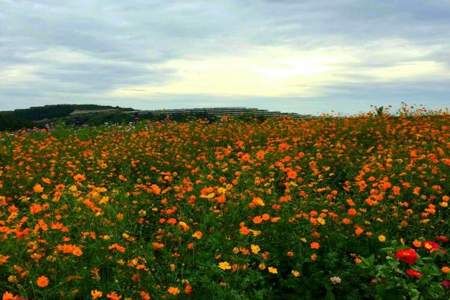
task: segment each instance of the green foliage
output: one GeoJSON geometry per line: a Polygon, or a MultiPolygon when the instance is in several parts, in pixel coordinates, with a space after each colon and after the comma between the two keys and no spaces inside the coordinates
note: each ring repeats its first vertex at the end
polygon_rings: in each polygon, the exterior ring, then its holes
{"type": "Polygon", "coordinates": [[[12,113],[8,112],[0,112],[0,131],[7,130],[15,130],[32,127],[32,123],[29,121],[16,116],[12,113]]]}
{"type": "Polygon", "coordinates": [[[90,299],[92,290],[103,291],[102,299],[114,291],[123,298],[140,299],[142,290],[158,299],[449,299],[449,290],[443,287],[448,279],[449,245],[448,203],[449,199],[449,114],[429,115],[376,116],[372,114],[346,118],[268,118],[263,120],[250,116],[216,119],[201,114],[190,120],[187,114],[176,121],[153,115],[157,119],[128,124],[130,115],[109,111],[94,116],[76,115],[81,124],[103,124],[96,126],[66,126],[67,119],[58,120],[52,130],[0,132],[0,296],[7,297],[6,291],[30,299],[90,299]],[[414,249],[418,256],[407,264],[397,256],[398,250],[414,249]],[[38,286],[39,276],[48,277],[49,285],[38,286]]]}

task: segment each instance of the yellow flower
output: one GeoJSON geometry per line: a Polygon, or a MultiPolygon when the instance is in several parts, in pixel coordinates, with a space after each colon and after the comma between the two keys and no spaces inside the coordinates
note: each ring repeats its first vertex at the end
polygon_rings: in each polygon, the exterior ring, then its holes
{"type": "Polygon", "coordinates": [[[278,271],[276,267],[268,267],[268,269],[269,273],[274,274],[278,274],[278,271]]]}
{"type": "Polygon", "coordinates": [[[197,239],[201,239],[203,235],[204,234],[200,231],[195,231],[193,235],[191,236],[197,239]]]}
{"type": "Polygon", "coordinates": [[[182,221],[181,220],[178,224],[179,228],[183,231],[186,232],[190,229],[189,225],[182,221]]]}
{"type": "Polygon", "coordinates": [[[294,277],[299,277],[300,276],[300,272],[296,270],[292,270],[291,273],[294,277]]]}
{"type": "Polygon", "coordinates": [[[260,250],[261,250],[259,246],[254,244],[251,244],[251,250],[253,254],[258,254],[260,250]]]}
{"type": "Polygon", "coordinates": [[[259,269],[262,270],[266,269],[266,265],[264,263],[260,263],[258,266],[259,269]]]}
{"type": "Polygon", "coordinates": [[[326,224],[326,220],[320,217],[318,217],[317,220],[319,224],[324,225],[326,224]]]}
{"type": "Polygon", "coordinates": [[[379,234],[378,239],[380,242],[385,242],[386,241],[386,237],[384,235],[380,235],[379,234]]]}
{"type": "Polygon", "coordinates": [[[219,187],[217,190],[218,193],[221,194],[225,194],[226,190],[227,189],[223,187],[219,187]]]}
{"type": "Polygon", "coordinates": [[[254,230],[250,229],[250,231],[255,237],[260,235],[261,233],[261,231],[259,230],[254,230]]]}
{"type": "Polygon", "coordinates": [[[225,270],[229,270],[231,269],[231,265],[227,262],[226,261],[224,262],[220,262],[218,265],[220,269],[225,270]]]}

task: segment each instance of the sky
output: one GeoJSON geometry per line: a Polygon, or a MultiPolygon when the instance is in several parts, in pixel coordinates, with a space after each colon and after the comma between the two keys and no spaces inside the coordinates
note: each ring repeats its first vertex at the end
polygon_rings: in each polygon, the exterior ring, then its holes
{"type": "Polygon", "coordinates": [[[425,106],[432,109],[450,108],[450,0],[322,0],[130,0],[124,1],[88,0],[0,0],[0,111],[48,104],[89,103],[148,109],[211,107],[253,107],[272,110],[312,114],[329,113],[353,114],[370,110],[372,105],[398,107],[401,102],[425,106]]]}

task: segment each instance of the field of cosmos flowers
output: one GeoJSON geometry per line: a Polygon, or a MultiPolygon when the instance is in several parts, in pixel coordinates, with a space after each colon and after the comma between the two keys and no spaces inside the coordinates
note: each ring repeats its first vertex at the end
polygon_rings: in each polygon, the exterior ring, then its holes
{"type": "Polygon", "coordinates": [[[302,119],[278,118],[264,121],[223,118],[217,122],[198,121],[181,122],[167,121],[79,128],[59,127],[49,131],[39,130],[0,133],[0,296],[2,300],[37,299],[448,299],[450,286],[448,205],[450,192],[450,114],[415,112],[395,116],[370,114],[348,117],[322,117],[302,119]]]}

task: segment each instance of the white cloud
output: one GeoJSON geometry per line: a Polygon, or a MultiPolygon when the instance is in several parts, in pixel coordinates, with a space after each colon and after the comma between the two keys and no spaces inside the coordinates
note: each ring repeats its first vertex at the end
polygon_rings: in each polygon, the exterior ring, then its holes
{"type": "Polygon", "coordinates": [[[389,66],[369,69],[360,73],[368,76],[372,79],[377,81],[386,82],[413,81],[434,79],[435,80],[450,79],[450,69],[444,64],[433,61],[410,61],[410,62],[389,66]]]}
{"type": "Polygon", "coordinates": [[[97,59],[91,56],[86,53],[65,47],[59,47],[49,47],[44,50],[40,50],[35,52],[30,52],[22,56],[26,59],[35,60],[42,62],[61,63],[78,63],[91,62],[97,59]]]}
{"type": "Polygon", "coordinates": [[[37,67],[33,65],[21,64],[13,65],[8,66],[2,70],[0,70],[0,87],[10,87],[15,84],[28,82],[32,81],[36,79],[35,72],[37,69],[37,67]]]}
{"type": "Polygon", "coordinates": [[[159,85],[149,84],[129,86],[112,91],[110,95],[120,97],[145,97],[158,94],[169,94],[178,95],[182,94],[248,96],[278,96],[289,95],[310,96],[316,94],[321,85],[339,82],[341,79],[334,75],[346,64],[352,63],[354,59],[347,53],[338,49],[320,49],[312,51],[304,51],[281,47],[258,47],[248,51],[233,55],[208,56],[190,59],[179,59],[171,60],[160,65],[161,68],[174,70],[176,75],[171,81],[159,85]]]}
{"type": "Polygon", "coordinates": [[[109,95],[115,97],[147,97],[157,95],[184,95],[247,96],[282,97],[286,96],[309,97],[325,95],[327,87],[343,84],[367,84],[379,82],[394,82],[422,80],[433,76],[437,79],[450,79],[450,70],[446,64],[430,60],[421,60],[430,54],[430,50],[412,44],[405,41],[395,41],[385,40],[376,44],[370,43],[365,48],[345,46],[339,46],[306,50],[297,49],[289,47],[257,47],[231,55],[211,55],[189,59],[175,59],[159,65],[162,68],[173,70],[176,75],[170,80],[161,84],[152,83],[126,86],[113,90],[109,95]],[[402,45],[404,52],[400,51],[393,45],[402,45]],[[374,57],[378,58],[376,64],[372,63],[374,57]]]}

